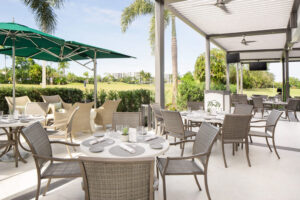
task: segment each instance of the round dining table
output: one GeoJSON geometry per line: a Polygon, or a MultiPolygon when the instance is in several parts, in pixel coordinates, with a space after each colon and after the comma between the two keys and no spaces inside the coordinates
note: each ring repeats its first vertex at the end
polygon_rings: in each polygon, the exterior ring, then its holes
{"type": "Polygon", "coordinates": [[[25,163],[27,163],[28,162],[24,159],[19,150],[19,146],[26,151],[30,151],[22,145],[20,138],[22,131],[23,128],[28,126],[38,121],[41,122],[45,120],[45,117],[40,115],[23,115],[15,116],[4,115],[0,120],[0,128],[4,131],[4,135],[6,135],[11,145],[7,146],[1,154],[7,157],[6,159],[1,159],[4,160],[9,160],[14,157],[15,162],[15,166],[18,167],[18,162],[19,160],[25,163]],[[8,154],[10,153],[9,152],[12,148],[14,152],[12,156],[8,154]]]}
{"type": "Polygon", "coordinates": [[[107,131],[105,133],[97,135],[97,133],[81,142],[80,146],[81,152],[86,156],[90,157],[109,158],[125,158],[127,159],[136,158],[155,157],[164,154],[169,148],[169,142],[164,138],[160,136],[155,135],[154,131],[150,131],[143,135],[137,134],[136,138],[136,142],[123,142],[121,139],[121,134],[117,132],[111,131],[112,132],[107,131]],[[134,150],[134,152],[130,152],[120,147],[124,147],[124,146],[134,150]],[[97,151],[97,146],[102,150],[98,152],[92,151],[94,147],[97,151]],[[147,138],[151,140],[147,141],[147,138]]]}
{"type": "Polygon", "coordinates": [[[206,112],[203,110],[199,110],[197,111],[183,111],[182,110],[181,115],[186,124],[189,125],[192,123],[194,123],[209,122],[207,123],[222,125],[224,120],[225,116],[227,113],[223,112],[214,113],[214,114],[206,112]]]}

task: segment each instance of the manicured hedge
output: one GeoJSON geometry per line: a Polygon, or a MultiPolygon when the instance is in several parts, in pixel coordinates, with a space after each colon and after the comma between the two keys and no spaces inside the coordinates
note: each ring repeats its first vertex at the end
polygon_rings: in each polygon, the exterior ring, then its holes
{"type": "MultiPolygon", "coordinates": [[[[109,91],[107,92],[103,90],[99,91],[97,95],[97,107],[103,104],[107,99],[112,100],[118,99],[122,99],[121,103],[119,104],[118,111],[123,112],[133,112],[138,111],[142,104],[148,104],[153,101],[153,95],[150,90],[146,90],[140,89],[141,90],[117,91],[109,91]]],[[[87,90],[84,92],[79,89],[71,88],[37,88],[31,87],[33,88],[23,87],[16,87],[16,97],[21,96],[27,96],[34,102],[42,102],[42,98],[41,95],[56,95],[56,94],[60,95],[63,100],[68,103],[83,102],[93,102],[93,90],[87,90]]],[[[8,106],[4,96],[12,96],[12,87],[0,87],[0,110],[2,110],[6,113],[8,113],[8,106]]]]}

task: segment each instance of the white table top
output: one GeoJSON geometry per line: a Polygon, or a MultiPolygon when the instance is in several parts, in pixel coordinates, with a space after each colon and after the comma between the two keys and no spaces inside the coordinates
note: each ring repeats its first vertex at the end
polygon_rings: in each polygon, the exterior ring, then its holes
{"type": "MultiPolygon", "coordinates": [[[[128,144],[135,144],[140,146],[144,148],[145,150],[145,152],[143,154],[131,157],[123,157],[114,155],[109,152],[109,149],[122,143],[127,144],[126,142],[122,142],[119,138],[111,137],[106,135],[107,136],[103,136],[114,140],[115,142],[111,145],[104,147],[104,151],[102,152],[97,153],[93,153],[89,151],[89,147],[82,145],[82,142],[80,145],[81,152],[85,155],[90,157],[107,158],[124,158],[128,159],[135,158],[155,157],[161,155],[166,152],[169,148],[169,143],[168,141],[164,139],[164,143],[162,143],[163,147],[162,149],[152,149],[149,144],[145,143],[129,143],[128,144]]],[[[146,137],[153,135],[154,135],[154,132],[148,132],[146,137]]],[[[88,138],[85,141],[96,137],[92,136],[88,138]]],[[[160,137],[162,136],[157,136],[160,137]]]]}
{"type": "Polygon", "coordinates": [[[226,113],[209,114],[208,112],[202,111],[196,111],[188,112],[185,111],[181,112],[183,119],[185,119],[189,121],[196,122],[201,122],[218,123],[223,123],[224,119],[226,113]]]}
{"type": "Polygon", "coordinates": [[[46,119],[43,116],[39,115],[33,115],[35,116],[29,115],[25,115],[24,119],[27,121],[25,122],[20,119],[24,117],[20,117],[19,119],[10,119],[6,116],[3,116],[1,120],[0,118],[0,128],[8,128],[21,127],[25,127],[30,125],[38,121],[42,122],[42,121],[46,119]]]}

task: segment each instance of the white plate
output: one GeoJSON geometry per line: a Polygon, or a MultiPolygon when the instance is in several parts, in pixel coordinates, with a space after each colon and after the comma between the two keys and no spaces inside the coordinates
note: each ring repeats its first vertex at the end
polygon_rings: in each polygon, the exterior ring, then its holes
{"type": "Polygon", "coordinates": [[[100,146],[93,146],[89,148],[89,151],[93,153],[96,153],[104,151],[104,147],[100,146]]]}

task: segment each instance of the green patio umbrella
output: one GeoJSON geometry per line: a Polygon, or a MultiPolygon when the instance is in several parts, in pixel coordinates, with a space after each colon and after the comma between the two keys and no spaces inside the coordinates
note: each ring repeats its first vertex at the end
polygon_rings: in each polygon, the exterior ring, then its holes
{"type": "Polygon", "coordinates": [[[94,96],[95,108],[96,106],[97,85],[96,74],[97,64],[96,59],[115,58],[135,58],[128,55],[123,54],[110,50],[89,45],[73,41],[67,41],[55,46],[42,47],[34,46],[16,46],[15,50],[12,48],[5,48],[0,50],[0,54],[10,55],[14,56],[13,52],[15,52],[15,56],[23,57],[27,57],[35,59],[43,60],[47,61],[58,62],[73,61],[85,67],[94,72],[94,96]],[[80,60],[91,60],[84,64],[77,62],[80,60]],[[92,62],[95,64],[92,70],[87,65],[92,62]]]}
{"type": "Polygon", "coordinates": [[[15,48],[25,47],[40,48],[42,49],[52,47],[56,47],[58,48],[63,45],[65,41],[64,40],[59,38],[42,32],[17,23],[0,23],[0,45],[5,46],[11,46],[12,64],[13,75],[12,79],[13,83],[13,113],[15,110],[15,48]]]}

